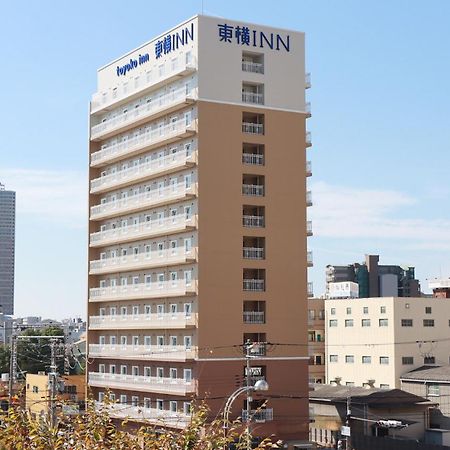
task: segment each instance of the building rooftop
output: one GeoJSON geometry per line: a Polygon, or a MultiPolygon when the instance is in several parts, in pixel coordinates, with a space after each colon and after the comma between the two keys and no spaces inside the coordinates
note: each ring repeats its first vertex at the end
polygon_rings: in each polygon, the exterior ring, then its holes
{"type": "Polygon", "coordinates": [[[450,382],[450,365],[442,366],[435,366],[431,367],[428,365],[426,366],[422,366],[404,374],[399,378],[402,380],[410,380],[433,381],[443,381],[450,382]]]}

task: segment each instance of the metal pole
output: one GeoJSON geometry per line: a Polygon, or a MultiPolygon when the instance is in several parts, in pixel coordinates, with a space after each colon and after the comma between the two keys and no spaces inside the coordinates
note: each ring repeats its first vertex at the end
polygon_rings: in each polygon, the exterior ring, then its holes
{"type": "Polygon", "coordinates": [[[51,360],[50,371],[48,375],[49,377],[49,391],[50,397],[49,401],[50,417],[51,426],[55,428],[56,422],[55,397],[56,397],[56,372],[57,368],[56,363],[56,344],[57,340],[52,338],[50,343],[51,353],[51,360]]]}
{"type": "Polygon", "coordinates": [[[9,407],[11,407],[13,394],[14,384],[16,380],[17,368],[17,337],[13,332],[10,341],[10,355],[9,386],[8,395],[9,403],[9,407]]]}
{"type": "Polygon", "coordinates": [[[351,450],[351,430],[350,426],[351,406],[351,396],[349,395],[350,393],[347,396],[347,407],[346,424],[350,429],[350,436],[347,436],[346,442],[347,444],[346,446],[347,450],[351,450]]]}
{"type": "Polygon", "coordinates": [[[253,344],[247,339],[246,346],[246,386],[247,390],[246,391],[246,426],[247,446],[247,450],[251,450],[250,426],[251,418],[250,416],[251,412],[252,395],[251,394],[251,378],[250,351],[253,344]]]}

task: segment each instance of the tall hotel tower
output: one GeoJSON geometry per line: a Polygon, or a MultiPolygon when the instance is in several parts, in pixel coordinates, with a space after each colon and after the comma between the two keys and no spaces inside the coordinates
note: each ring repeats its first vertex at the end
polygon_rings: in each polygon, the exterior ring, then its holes
{"type": "MultiPolygon", "coordinates": [[[[305,126],[309,112],[304,90],[309,87],[304,65],[304,33],[198,15],[98,70],[98,89],[90,104],[89,289],[89,387],[100,403],[108,387],[117,403],[113,408],[113,415],[183,428],[189,420],[191,398],[206,399],[214,418],[232,392],[244,383],[247,373],[244,343],[251,342],[251,383],[264,377],[271,388],[262,394],[253,394],[251,431],[256,435],[273,435],[291,442],[307,439],[308,422],[307,277],[307,235],[312,234],[305,212],[311,200],[305,182],[311,171],[305,154],[310,142],[305,126]]],[[[231,417],[241,416],[245,405],[245,395],[234,401],[231,417]]]]}
{"type": "Polygon", "coordinates": [[[14,295],[15,239],[15,222],[16,200],[16,192],[5,190],[5,186],[0,183],[0,312],[9,315],[14,314],[14,295]]]}

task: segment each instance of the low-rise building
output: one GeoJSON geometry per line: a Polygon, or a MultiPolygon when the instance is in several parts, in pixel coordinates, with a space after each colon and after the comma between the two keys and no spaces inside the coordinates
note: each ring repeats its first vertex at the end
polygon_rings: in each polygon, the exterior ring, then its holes
{"type": "Polygon", "coordinates": [[[318,298],[310,298],[308,301],[308,338],[309,360],[309,383],[325,383],[325,322],[324,299],[318,298]]]}
{"type": "Polygon", "coordinates": [[[421,366],[448,363],[450,355],[448,340],[450,317],[450,302],[445,299],[423,298],[378,297],[373,298],[338,300],[325,300],[326,325],[325,329],[326,367],[326,379],[328,383],[338,380],[341,384],[351,386],[371,386],[383,388],[400,388],[400,378],[403,374],[421,366]]]}

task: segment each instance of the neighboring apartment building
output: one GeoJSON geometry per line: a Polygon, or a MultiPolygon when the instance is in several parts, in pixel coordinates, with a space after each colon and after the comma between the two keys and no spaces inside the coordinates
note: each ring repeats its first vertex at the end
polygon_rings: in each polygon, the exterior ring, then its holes
{"type": "MultiPolygon", "coordinates": [[[[311,202],[305,179],[312,173],[305,154],[311,143],[305,127],[310,108],[305,101],[305,88],[309,87],[304,65],[304,34],[218,18],[196,16],[98,70],[98,89],[90,104],[89,287],[88,318],[89,385],[99,402],[108,388],[119,403],[113,414],[182,428],[190,418],[191,397],[207,398],[214,418],[227,398],[244,379],[243,342],[254,342],[252,363],[271,385],[267,397],[255,395],[251,408],[265,407],[253,416],[260,424],[252,430],[257,435],[275,434],[279,438],[295,441],[307,438],[307,399],[308,359],[306,333],[299,332],[307,321],[307,235],[311,235],[311,224],[307,222],[306,209],[311,202]],[[295,395],[288,401],[283,395],[295,395]]],[[[245,399],[237,399],[231,416],[241,416],[245,399]]]]}
{"type": "Polygon", "coordinates": [[[325,383],[325,307],[323,298],[310,298],[308,301],[308,337],[309,359],[309,383],[325,383]]]}
{"type": "Polygon", "coordinates": [[[432,289],[433,293],[433,297],[438,298],[450,298],[450,278],[443,278],[439,279],[437,278],[435,279],[429,280],[428,284],[430,289],[432,289]]]}
{"type": "Polygon", "coordinates": [[[330,287],[330,283],[352,282],[358,284],[360,298],[377,297],[418,297],[421,295],[419,282],[415,277],[415,271],[414,267],[406,267],[394,265],[379,265],[379,255],[365,255],[365,263],[355,263],[343,266],[329,265],[326,268],[326,292],[329,297],[330,287]]]}
{"type": "Polygon", "coordinates": [[[336,381],[344,385],[354,386],[371,386],[385,388],[400,388],[400,376],[409,371],[425,364],[440,364],[449,362],[450,350],[448,339],[450,328],[450,302],[445,299],[384,297],[374,298],[325,301],[326,321],[326,375],[327,383],[336,381]]]}
{"type": "Polygon", "coordinates": [[[16,192],[5,190],[5,186],[0,183],[0,313],[11,315],[14,313],[14,285],[15,251],[15,222],[16,200],[16,192]]]}

